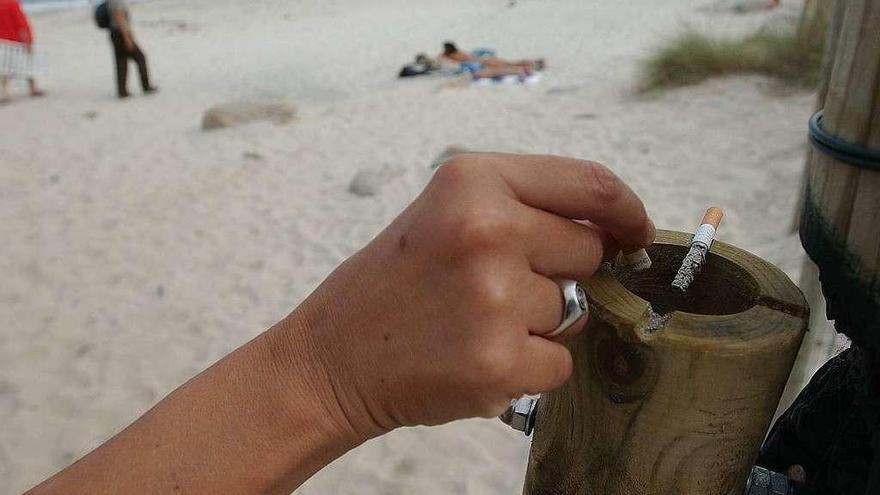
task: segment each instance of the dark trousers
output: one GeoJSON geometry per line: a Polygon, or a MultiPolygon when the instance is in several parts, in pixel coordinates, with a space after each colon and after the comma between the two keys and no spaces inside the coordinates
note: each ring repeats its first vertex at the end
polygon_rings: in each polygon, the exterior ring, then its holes
{"type": "Polygon", "coordinates": [[[142,88],[145,90],[151,87],[146,59],[145,55],[136,44],[130,52],[125,45],[123,34],[118,30],[114,29],[110,31],[110,36],[114,51],[116,65],[117,87],[119,96],[127,95],[128,58],[132,58],[138,66],[142,88]]]}

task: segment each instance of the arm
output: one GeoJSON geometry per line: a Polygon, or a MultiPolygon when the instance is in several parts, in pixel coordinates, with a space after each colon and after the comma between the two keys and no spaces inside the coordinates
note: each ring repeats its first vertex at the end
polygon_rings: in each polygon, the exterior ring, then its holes
{"type": "MultiPolygon", "coordinates": [[[[555,157],[480,154],[458,156],[442,167],[422,194],[375,240],[340,266],[302,305],[283,321],[227,357],[167,397],[134,424],[83,459],[35,489],[30,494],[176,493],[287,494],[327,463],[366,440],[402,426],[435,425],[466,417],[499,415],[513,397],[554,389],[571,374],[571,355],[560,342],[543,337],[555,329],[562,317],[561,294],[550,277],[562,276],[582,280],[591,276],[607,253],[617,253],[619,246],[644,247],[653,242],[654,230],[641,202],[621,181],[599,164],[555,157]],[[528,363],[529,373],[521,373],[521,364],[528,363]]],[[[584,320],[568,331],[570,336],[584,328],[584,320]]]]}
{"type": "Polygon", "coordinates": [[[309,342],[307,329],[300,326],[296,314],[237,350],[172,393],[133,424],[90,454],[27,494],[119,494],[194,493],[287,494],[322,467],[363,440],[346,423],[328,390],[313,379],[325,373],[312,367],[319,363],[309,342]]]}

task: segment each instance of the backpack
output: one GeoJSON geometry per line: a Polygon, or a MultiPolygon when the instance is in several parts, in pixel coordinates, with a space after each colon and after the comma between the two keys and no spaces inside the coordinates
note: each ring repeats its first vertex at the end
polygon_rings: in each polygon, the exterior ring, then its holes
{"type": "Polygon", "coordinates": [[[107,1],[103,1],[96,7],[94,15],[95,17],[95,21],[98,27],[104,29],[109,29],[111,26],[111,16],[109,6],[107,1]]]}
{"type": "Polygon", "coordinates": [[[399,78],[404,78],[425,75],[431,71],[426,67],[419,64],[409,64],[404,66],[403,66],[401,70],[398,75],[399,78]]]}

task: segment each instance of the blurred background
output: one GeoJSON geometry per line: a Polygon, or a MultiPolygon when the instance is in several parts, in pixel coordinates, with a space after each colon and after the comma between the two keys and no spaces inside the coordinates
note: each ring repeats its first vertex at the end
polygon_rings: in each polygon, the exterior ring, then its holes
{"type": "MultiPolygon", "coordinates": [[[[822,38],[819,2],[735,0],[385,0],[159,0],[130,2],[134,37],[147,57],[157,94],[141,95],[134,64],[129,75],[130,99],[117,99],[111,44],[87,1],[24,1],[34,36],[34,76],[47,95],[31,99],[25,80],[13,79],[0,116],[0,495],[20,493],[106,440],[181,383],[286,315],[339,263],[367,242],[419,193],[439,161],[459,149],[569,155],[604,162],[640,193],[659,228],[692,231],[709,204],[724,206],[728,215],[718,237],[772,261],[812,294],[816,281],[795,233],[796,215],[807,148],[806,123],[813,110],[822,38]],[[483,81],[448,70],[405,79],[396,76],[420,52],[436,57],[447,39],[464,49],[488,48],[504,59],[544,58],[547,66],[534,77],[483,81]]],[[[470,420],[432,429],[406,429],[367,443],[322,471],[297,494],[431,493],[503,494],[519,492],[525,472],[529,440],[496,421],[470,420]]],[[[846,345],[817,321],[793,374],[786,401],[830,355],[846,345]]]]}

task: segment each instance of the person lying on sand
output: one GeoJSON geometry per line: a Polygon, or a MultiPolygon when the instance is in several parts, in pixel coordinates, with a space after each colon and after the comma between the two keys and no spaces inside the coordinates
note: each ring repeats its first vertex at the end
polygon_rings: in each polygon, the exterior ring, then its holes
{"type": "Polygon", "coordinates": [[[472,53],[459,50],[454,43],[446,42],[444,46],[444,51],[436,58],[432,58],[424,54],[418,54],[415,59],[415,63],[404,66],[398,77],[408,77],[436,73],[445,69],[452,71],[462,71],[470,73],[474,79],[491,79],[511,75],[524,79],[531,75],[537,70],[542,70],[545,64],[543,60],[523,60],[511,62],[500,59],[486,51],[472,53]]]}
{"type": "Polygon", "coordinates": [[[468,61],[459,63],[441,59],[434,59],[424,54],[418,54],[415,58],[415,63],[405,65],[398,74],[399,77],[409,77],[440,73],[444,72],[451,75],[457,75],[467,71],[475,79],[493,78],[511,75],[517,76],[523,79],[531,75],[532,71],[522,66],[516,65],[507,65],[487,66],[477,62],[468,61]]]}
{"type": "Polygon", "coordinates": [[[512,70],[516,68],[521,69],[529,73],[537,70],[541,70],[545,67],[545,63],[544,59],[526,59],[515,61],[508,61],[498,58],[493,54],[485,53],[473,53],[461,50],[452,42],[448,41],[443,43],[443,50],[439,58],[445,60],[461,64],[478,64],[488,69],[493,69],[497,70],[501,69],[512,70]]]}
{"type": "Polygon", "coordinates": [[[556,389],[572,374],[572,356],[560,340],[582,332],[586,316],[561,329],[563,296],[555,277],[586,281],[598,269],[604,257],[620,250],[647,247],[654,241],[655,229],[637,195],[608,169],[596,163],[561,157],[481,153],[455,156],[440,167],[421,195],[372,241],[337,268],[299,307],[277,324],[174,391],[133,424],[71,466],[27,493],[34,495],[85,493],[155,494],[164,493],[288,494],[328,463],[368,440],[404,426],[439,425],[466,417],[497,417],[515,397],[556,389]]]}

